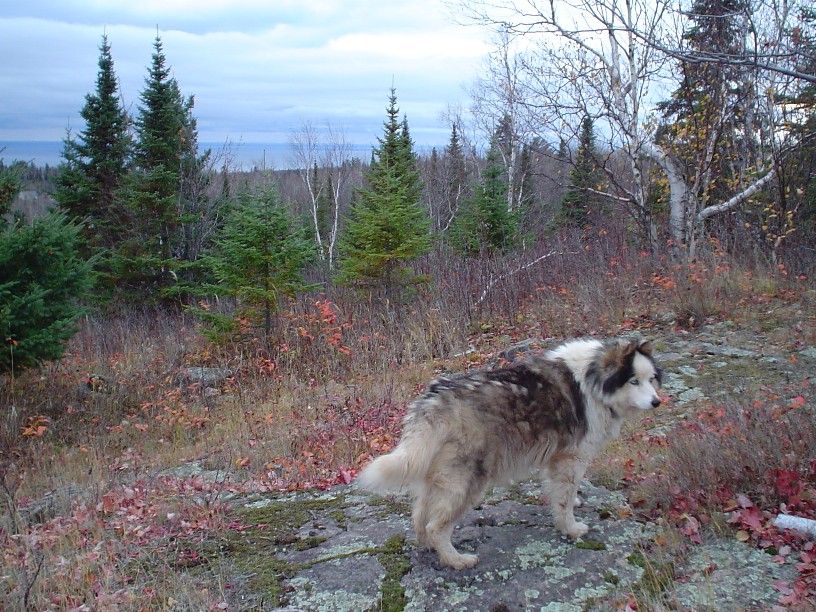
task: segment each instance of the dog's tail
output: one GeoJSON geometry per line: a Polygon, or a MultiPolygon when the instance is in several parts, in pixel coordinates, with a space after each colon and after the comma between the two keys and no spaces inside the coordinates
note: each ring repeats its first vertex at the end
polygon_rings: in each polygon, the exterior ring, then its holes
{"type": "Polygon", "coordinates": [[[383,493],[391,491],[398,491],[406,488],[411,489],[414,482],[422,479],[427,472],[432,458],[432,454],[418,445],[412,444],[410,440],[404,440],[391,453],[378,457],[366,466],[358,475],[356,479],[356,485],[361,488],[376,493],[383,493]]]}

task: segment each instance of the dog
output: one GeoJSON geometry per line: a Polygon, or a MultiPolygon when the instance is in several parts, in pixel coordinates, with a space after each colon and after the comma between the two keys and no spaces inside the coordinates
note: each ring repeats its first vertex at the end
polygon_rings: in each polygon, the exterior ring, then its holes
{"type": "Polygon", "coordinates": [[[654,363],[652,342],[636,338],[601,341],[588,339],[570,341],[539,356],[504,367],[434,380],[422,396],[410,404],[399,444],[391,453],[376,458],[361,471],[356,480],[357,487],[378,493],[408,489],[413,498],[412,522],[419,545],[436,550],[441,564],[458,570],[473,567],[478,561],[478,555],[460,553],[452,546],[451,537],[455,523],[479,502],[490,487],[537,476],[543,477],[555,526],[570,538],[579,538],[587,533],[589,526],[576,520],[573,512],[580,483],[591,460],[609,440],[618,437],[624,420],[658,407],[662,370],[654,363]]]}

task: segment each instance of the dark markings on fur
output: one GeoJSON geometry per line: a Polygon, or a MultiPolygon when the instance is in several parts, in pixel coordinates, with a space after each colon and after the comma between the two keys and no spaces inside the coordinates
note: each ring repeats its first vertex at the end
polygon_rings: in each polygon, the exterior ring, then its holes
{"type": "Polygon", "coordinates": [[[566,364],[559,360],[540,359],[526,363],[519,363],[503,368],[435,380],[430,386],[422,398],[412,406],[413,419],[426,417],[432,422],[430,412],[437,414],[451,411],[450,401],[456,401],[473,411],[475,417],[487,421],[494,421],[499,428],[514,424],[525,443],[532,443],[548,432],[568,433],[579,438],[586,434],[588,427],[585,401],[578,382],[566,364]]]}
{"type": "Polygon", "coordinates": [[[444,378],[440,378],[432,381],[422,398],[427,398],[438,393],[440,391],[445,388],[445,386],[449,379],[444,378]]]}
{"type": "Polygon", "coordinates": [[[613,364],[612,373],[604,378],[602,388],[605,395],[612,395],[616,391],[624,387],[631,378],[635,375],[634,368],[634,362],[635,352],[633,351],[625,355],[621,364],[613,364]]]}
{"type": "Polygon", "coordinates": [[[586,426],[587,420],[585,399],[579,383],[572,373],[567,369],[570,375],[569,377],[570,383],[570,391],[572,395],[573,404],[576,411],[577,423],[584,423],[584,434],[586,431],[586,426]]]}

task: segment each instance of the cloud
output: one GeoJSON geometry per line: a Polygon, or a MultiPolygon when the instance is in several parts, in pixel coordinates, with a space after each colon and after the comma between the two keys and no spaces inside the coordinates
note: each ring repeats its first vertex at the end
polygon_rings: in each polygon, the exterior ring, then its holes
{"type": "Polygon", "coordinates": [[[184,93],[195,95],[200,139],[282,142],[305,121],[346,127],[352,140],[370,142],[380,133],[390,86],[395,85],[401,110],[407,114],[415,140],[439,137],[439,112],[465,96],[462,86],[472,79],[486,48],[480,30],[455,25],[445,16],[441,0],[316,1],[264,0],[151,0],[139,2],[104,0],[33,1],[8,7],[0,21],[0,53],[9,59],[1,73],[0,140],[60,139],[69,125],[78,127],[85,94],[94,90],[101,35],[107,33],[124,101],[134,111],[150,64],[157,24],[167,59],[184,93]]]}

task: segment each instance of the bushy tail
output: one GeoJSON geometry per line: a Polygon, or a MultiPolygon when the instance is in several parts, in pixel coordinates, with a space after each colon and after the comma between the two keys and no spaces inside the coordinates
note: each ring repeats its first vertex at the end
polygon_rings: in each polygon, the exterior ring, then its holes
{"type": "Polygon", "coordinates": [[[422,479],[427,472],[433,453],[414,444],[402,442],[395,450],[388,454],[379,457],[366,466],[358,475],[355,482],[357,487],[376,493],[381,493],[399,490],[412,487],[412,483],[422,479]]]}

